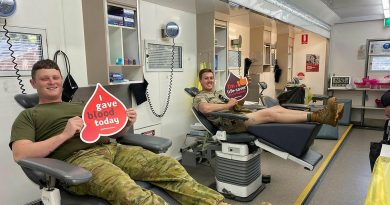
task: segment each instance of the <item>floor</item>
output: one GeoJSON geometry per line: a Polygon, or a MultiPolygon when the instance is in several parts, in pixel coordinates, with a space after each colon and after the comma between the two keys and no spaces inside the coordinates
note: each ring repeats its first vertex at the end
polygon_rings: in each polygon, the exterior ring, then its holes
{"type": "MultiPolygon", "coordinates": [[[[351,130],[329,164],[308,196],[304,204],[317,205],[341,204],[346,205],[364,204],[364,202],[370,180],[370,171],[368,155],[370,141],[379,141],[382,136],[382,132],[378,131],[352,128],[351,130]]],[[[298,198],[333,148],[337,144],[338,140],[330,140],[316,139],[311,149],[318,151],[323,154],[323,158],[313,171],[308,171],[301,166],[289,160],[285,160],[267,152],[263,152],[261,156],[262,170],[262,174],[271,174],[271,183],[266,185],[266,187],[252,202],[240,202],[229,200],[226,201],[234,205],[258,205],[264,202],[274,205],[284,205],[295,204],[298,198]]],[[[208,185],[214,183],[214,161],[210,163],[201,164],[196,167],[186,167],[187,171],[197,180],[201,183],[208,185]]],[[[345,126],[339,126],[339,134],[341,137],[347,129],[345,126]]]]}

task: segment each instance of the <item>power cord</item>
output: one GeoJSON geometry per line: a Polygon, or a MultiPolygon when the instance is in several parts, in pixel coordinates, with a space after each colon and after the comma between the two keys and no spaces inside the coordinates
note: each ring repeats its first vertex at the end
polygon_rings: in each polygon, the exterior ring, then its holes
{"type": "Polygon", "coordinates": [[[167,98],[165,106],[162,113],[160,114],[157,113],[154,108],[151,102],[150,96],[148,90],[147,88],[146,94],[147,100],[152,112],[155,116],[160,118],[164,116],[168,108],[170,101],[172,89],[173,76],[174,60],[174,54],[175,42],[173,37],[172,54],[172,58],[170,70],[170,74],[168,90],[167,98]]]}
{"type": "Polygon", "coordinates": [[[24,86],[23,81],[21,78],[20,70],[16,67],[19,65],[15,62],[16,58],[14,55],[15,52],[14,51],[12,48],[13,45],[11,43],[11,37],[7,34],[9,34],[9,30],[6,28],[7,22],[7,21],[8,20],[4,19],[5,24],[4,22],[3,28],[5,31],[5,35],[7,39],[7,44],[9,45],[8,49],[11,53],[10,55],[12,59],[12,63],[14,64],[13,68],[14,68],[17,80],[19,81],[18,83],[20,87],[21,91],[22,94],[26,94],[24,86]]]}

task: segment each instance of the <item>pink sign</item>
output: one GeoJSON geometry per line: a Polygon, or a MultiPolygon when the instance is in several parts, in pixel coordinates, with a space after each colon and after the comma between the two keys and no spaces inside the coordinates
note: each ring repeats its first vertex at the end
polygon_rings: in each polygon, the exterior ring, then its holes
{"type": "Polygon", "coordinates": [[[122,102],[106,90],[98,83],[94,92],[84,108],[82,118],[84,122],[84,126],[81,131],[80,136],[81,140],[87,143],[93,143],[97,141],[101,136],[108,136],[113,135],[117,133],[123,129],[126,124],[128,120],[126,113],[126,108],[122,102]]]}
{"type": "Polygon", "coordinates": [[[225,86],[225,94],[230,100],[230,98],[234,98],[239,101],[245,98],[248,92],[248,81],[246,77],[238,77],[232,73],[230,72],[227,80],[225,86]]]}

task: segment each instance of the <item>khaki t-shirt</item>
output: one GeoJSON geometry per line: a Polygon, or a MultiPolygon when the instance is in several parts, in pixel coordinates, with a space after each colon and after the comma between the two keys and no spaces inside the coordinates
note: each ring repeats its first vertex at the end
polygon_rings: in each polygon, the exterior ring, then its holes
{"type": "MultiPolygon", "coordinates": [[[[39,104],[36,106],[22,111],[16,119],[13,124],[11,132],[11,137],[9,145],[12,150],[12,143],[18,140],[26,139],[35,142],[43,141],[61,133],[64,129],[67,123],[68,119],[77,116],[81,117],[84,105],[81,103],[74,103],[63,102],[59,103],[39,104]]],[[[78,132],[74,137],[68,140],[61,145],[47,157],[63,160],[70,156],[74,152],[96,146],[96,145],[107,141],[107,138],[101,138],[95,143],[88,144],[83,142],[80,138],[78,132]]]]}
{"type": "MultiPolygon", "coordinates": [[[[212,124],[220,129],[225,131],[228,133],[236,133],[245,132],[247,128],[246,127],[245,123],[243,121],[228,119],[220,117],[212,116],[206,116],[206,117],[212,124]]],[[[223,96],[223,92],[221,91],[208,92],[206,91],[200,91],[200,93],[194,97],[193,103],[193,107],[194,107],[199,111],[198,107],[200,103],[225,104],[225,103],[222,99],[221,101],[221,96],[223,96]]],[[[238,112],[236,112],[232,110],[226,110],[226,112],[229,112],[237,114],[242,114],[244,113],[238,112]]]]}

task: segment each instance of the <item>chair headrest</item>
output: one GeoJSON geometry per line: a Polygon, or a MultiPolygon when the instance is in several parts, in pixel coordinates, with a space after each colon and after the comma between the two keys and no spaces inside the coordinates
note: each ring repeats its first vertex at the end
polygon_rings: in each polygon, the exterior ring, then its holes
{"type": "Polygon", "coordinates": [[[195,87],[190,87],[192,88],[186,88],[184,89],[187,93],[188,94],[193,97],[194,97],[199,94],[200,91],[195,87]]]}
{"type": "Polygon", "coordinates": [[[14,96],[14,98],[18,104],[27,109],[33,107],[39,103],[39,98],[37,93],[33,93],[35,94],[18,94],[14,96]]]}
{"type": "Polygon", "coordinates": [[[265,90],[267,87],[267,83],[265,82],[258,82],[259,87],[263,90],[265,90]]]}

